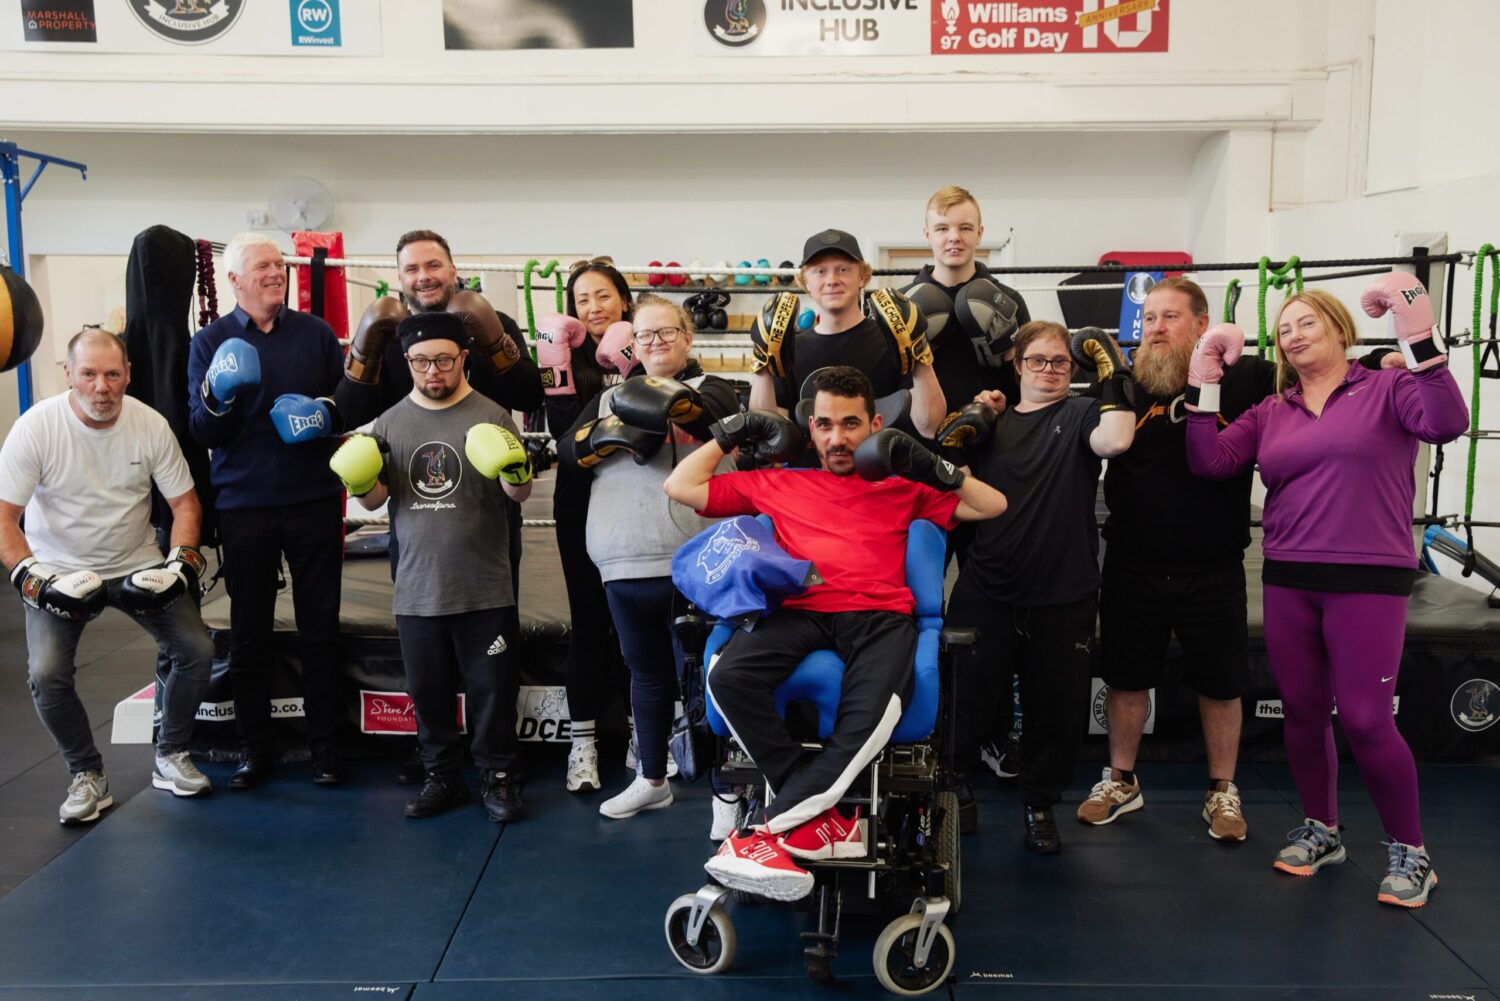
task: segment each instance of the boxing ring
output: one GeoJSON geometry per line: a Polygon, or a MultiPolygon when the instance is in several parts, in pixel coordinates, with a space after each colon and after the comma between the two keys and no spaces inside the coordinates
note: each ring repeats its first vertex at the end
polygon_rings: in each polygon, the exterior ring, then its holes
{"type": "MultiPolygon", "coordinates": [[[[1262,356],[1275,351],[1268,325],[1268,293],[1313,282],[1360,278],[1408,265],[1444,289],[1445,329],[1452,330],[1457,270],[1464,264],[1475,269],[1474,308],[1468,331],[1449,339],[1450,348],[1470,347],[1475,368],[1470,439],[1476,443],[1498,435],[1479,429],[1479,379],[1500,374],[1485,367],[1496,352],[1496,322],[1500,301],[1500,255],[1488,243],[1473,253],[1431,253],[1419,246],[1411,254],[1379,258],[1193,263],[1185,254],[1106,253],[1125,262],[1078,266],[994,267],[997,275],[1070,275],[1058,284],[1017,284],[1018,293],[1055,293],[1068,327],[1114,327],[1130,275],[1200,273],[1227,279],[1203,283],[1222,292],[1222,319],[1233,321],[1244,289],[1234,272],[1255,276],[1256,327],[1247,339],[1262,356]],[[1481,312],[1487,262],[1490,268],[1488,332],[1481,312]]],[[[1500,650],[1500,600],[1432,572],[1418,577],[1409,606],[1406,649],[1396,705],[1398,721],[1420,761],[1500,761],[1500,650]]],[[[414,733],[391,605],[392,583],[378,523],[359,525],[347,541],[340,623],[343,668],[350,687],[349,729],[365,752],[379,754],[388,735],[414,733]]],[[[570,736],[562,680],[569,632],[566,595],[551,529],[551,475],[543,472],[523,510],[523,556],[520,575],[519,724],[524,741],[567,743],[570,736]]],[[[796,269],[698,264],[682,265],[617,265],[635,290],[698,296],[706,311],[724,313],[694,343],[695,352],[748,351],[748,339],[722,305],[732,295],[774,294],[791,281],[796,269]]],[[[1281,760],[1280,702],[1267,667],[1262,628],[1259,528],[1246,555],[1252,691],[1246,700],[1242,754],[1247,760],[1281,760]]],[[[326,311],[336,324],[347,327],[350,310],[340,306],[348,284],[373,286],[378,296],[390,293],[389,283],[364,281],[344,273],[350,268],[392,268],[391,260],[343,258],[340,234],[296,234],[298,247],[315,246],[312,254],[286,258],[296,269],[302,306],[326,311]]],[[[1457,561],[1463,573],[1494,571],[1473,548],[1473,529],[1500,525],[1473,519],[1475,448],[1470,451],[1463,514],[1439,511],[1443,453],[1434,452],[1427,513],[1415,519],[1416,528],[1444,536],[1432,548],[1457,561]],[[1445,529],[1466,533],[1462,541],[1445,529]]],[[[1148,760],[1194,760],[1201,752],[1196,702],[1182,686],[1168,683],[1154,699],[1141,754],[1148,760]]],[[[532,259],[521,265],[456,261],[458,273],[476,275],[495,292],[494,276],[513,276],[526,332],[534,351],[537,313],[562,308],[564,272],[557,261],[532,259]]],[[[277,600],[276,646],[281,660],[274,688],[273,710],[288,730],[287,749],[297,748],[300,708],[295,627],[288,588],[277,600]]],[[[211,752],[232,755],[235,744],[226,660],[221,657],[198,723],[200,745],[211,752]]],[[[120,703],[115,738],[123,743],[149,740],[150,688],[120,703]]],[[[1095,677],[1086,756],[1105,756],[1104,689],[1095,677]]],[[[204,619],[227,651],[228,597],[221,592],[209,594],[204,619]]],[[[1168,680],[1176,676],[1180,654],[1174,641],[1168,664],[1168,680]]],[[[1366,338],[1361,345],[1395,344],[1391,338],[1366,338]]],[[[878,276],[910,275],[910,271],[876,270],[878,276]]],[[[550,440],[545,433],[531,432],[528,439],[550,440]]],[[[1424,548],[1424,566],[1437,569],[1424,548]]]]}

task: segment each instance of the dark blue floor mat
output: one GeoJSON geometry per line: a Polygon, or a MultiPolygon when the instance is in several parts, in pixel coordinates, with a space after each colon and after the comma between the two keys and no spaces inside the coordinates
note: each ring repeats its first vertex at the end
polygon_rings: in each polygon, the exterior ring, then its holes
{"type": "Polygon", "coordinates": [[[412,995],[413,984],[363,982],[355,984],[331,983],[303,984],[227,984],[212,986],[101,986],[0,988],[0,1001],[148,1001],[313,1001],[349,1001],[363,998],[384,1001],[407,1001],[412,995]]]}
{"type": "Polygon", "coordinates": [[[483,819],[477,805],[430,821],[406,821],[401,812],[408,791],[371,772],[346,788],[324,789],[309,782],[307,766],[286,766],[270,784],[251,792],[224,791],[229,768],[221,765],[206,768],[220,790],[207,800],[182,800],[150,790],[105,817],[99,828],[0,901],[0,985],[297,983],[322,981],[409,982],[430,980],[501,831],[483,819]]]}

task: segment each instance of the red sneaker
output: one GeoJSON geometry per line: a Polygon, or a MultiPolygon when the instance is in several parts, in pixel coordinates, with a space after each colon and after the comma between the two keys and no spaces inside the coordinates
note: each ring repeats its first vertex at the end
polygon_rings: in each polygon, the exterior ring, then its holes
{"type": "Polygon", "coordinates": [[[864,857],[866,853],[864,830],[867,822],[860,820],[860,807],[856,806],[853,819],[843,818],[836,806],[781,836],[781,845],[790,855],[803,859],[816,860],[858,858],[864,857]]]}
{"type": "Polygon", "coordinates": [[[705,870],[723,886],[780,901],[795,901],[809,894],[814,886],[813,876],[796,865],[778,843],[776,837],[759,831],[743,836],[735,833],[725,840],[718,851],[704,866],[705,870]]]}

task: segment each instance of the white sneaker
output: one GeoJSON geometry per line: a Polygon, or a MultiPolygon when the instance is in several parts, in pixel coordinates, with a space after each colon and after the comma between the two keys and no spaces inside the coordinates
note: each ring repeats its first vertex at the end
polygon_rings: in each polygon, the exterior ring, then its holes
{"type": "Polygon", "coordinates": [[[600,804],[600,814],[611,819],[626,819],[642,811],[660,809],[672,805],[674,799],[670,784],[664,781],[659,785],[654,785],[643,777],[637,776],[624,791],[600,804]]]}
{"type": "Polygon", "coordinates": [[[593,739],[574,741],[569,754],[566,782],[567,792],[591,791],[596,792],[601,788],[598,766],[597,748],[593,739]]]}
{"type": "Polygon", "coordinates": [[[107,778],[102,772],[84,771],[73,777],[66,800],[59,810],[59,822],[66,825],[90,823],[99,819],[102,810],[114,805],[107,778]]]}
{"type": "Polygon", "coordinates": [[[716,790],[711,797],[712,811],[712,823],[710,837],[714,842],[721,842],[739,829],[746,804],[742,787],[736,786],[731,791],[732,799],[726,800],[716,790]]]}
{"type": "Polygon", "coordinates": [[[211,792],[212,788],[211,782],[196,766],[187,751],[165,754],[157,754],[155,758],[155,770],[152,776],[152,785],[156,788],[170,791],[178,797],[189,797],[211,792]]]}

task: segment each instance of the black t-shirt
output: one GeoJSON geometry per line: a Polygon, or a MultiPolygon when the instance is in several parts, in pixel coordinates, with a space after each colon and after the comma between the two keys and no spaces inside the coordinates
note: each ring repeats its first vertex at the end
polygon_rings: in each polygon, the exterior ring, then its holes
{"type": "MultiPolygon", "coordinates": [[[[934,356],[933,367],[950,412],[960,409],[983,390],[1000,389],[1012,405],[1019,400],[1018,380],[1014,366],[1010,364],[995,368],[982,364],[967,335],[961,327],[955,315],[950,314],[949,322],[940,332],[929,329],[928,336],[934,356]]],[[[996,283],[1017,305],[1017,327],[1031,321],[1029,309],[1018,291],[1000,282],[981,262],[976,262],[976,278],[985,277],[996,283]]],[[[951,300],[962,285],[948,286],[935,281],[931,264],[923,268],[912,284],[932,284],[944,290],[951,300]]]]}
{"type": "MultiPolygon", "coordinates": [[[[594,400],[604,388],[606,374],[596,359],[597,343],[587,336],[583,343],[571,350],[571,368],[576,394],[547,396],[545,407],[548,431],[555,440],[568,433],[584,410],[584,404],[594,400]]],[[[567,463],[558,463],[555,468],[554,497],[554,519],[586,519],[592,480],[591,475],[567,463]]]]}
{"type": "MultiPolygon", "coordinates": [[[[1106,558],[1111,564],[1151,573],[1167,574],[1214,569],[1242,561],[1245,547],[1249,544],[1250,494],[1254,472],[1252,468],[1231,479],[1214,481],[1196,477],[1187,469],[1185,392],[1170,398],[1150,396],[1138,384],[1132,384],[1137,424],[1134,441],[1128,452],[1109,460],[1103,481],[1109,513],[1102,533],[1107,543],[1106,558]]],[[[1221,428],[1274,392],[1275,364],[1246,355],[1225,370],[1221,385],[1221,428]]]]}
{"type": "Polygon", "coordinates": [[[1102,462],[1090,447],[1089,436],[1100,422],[1099,401],[1075,395],[1041,409],[1022,413],[1010,408],[999,419],[992,439],[971,465],[972,473],[1007,496],[1007,510],[999,517],[980,522],[963,573],[971,576],[984,595],[1000,603],[1029,607],[1068,603],[1092,594],[1098,589],[1098,530],[1095,509],[1096,487],[1102,462]]]}
{"type": "Polygon", "coordinates": [[[867,317],[853,327],[839,333],[823,334],[807,331],[798,332],[793,339],[793,354],[792,379],[775,379],[777,404],[792,413],[799,398],[803,382],[816,370],[828,366],[851,366],[863,372],[871,381],[875,398],[879,398],[912,386],[911,375],[901,375],[899,358],[889,337],[883,333],[874,320],[867,317]]]}

